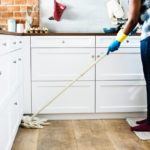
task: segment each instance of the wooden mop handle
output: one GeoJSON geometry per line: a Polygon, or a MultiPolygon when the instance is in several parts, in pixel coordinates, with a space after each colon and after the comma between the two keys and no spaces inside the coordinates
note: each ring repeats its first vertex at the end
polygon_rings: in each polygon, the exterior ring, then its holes
{"type": "Polygon", "coordinates": [[[32,118],[32,119],[36,116],[43,110],[48,106],[61,95],[70,87],[77,81],[85,74],[96,64],[101,60],[108,54],[106,53],[105,53],[93,62],[81,72],[79,76],[78,76],[73,80],[66,85],[65,88],[64,88],[53,98],[52,99],[51,101],[50,101],[45,105],[38,111],[34,114],[33,114],[31,118],[32,118]]]}

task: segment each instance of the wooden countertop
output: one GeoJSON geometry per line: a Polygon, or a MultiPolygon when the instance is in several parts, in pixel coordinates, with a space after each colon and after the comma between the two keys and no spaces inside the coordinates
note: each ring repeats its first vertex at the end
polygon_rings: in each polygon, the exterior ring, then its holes
{"type": "MultiPolygon", "coordinates": [[[[0,35],[9,35],[24,36],[114,36],[117,34],[113,34],[99,33],[55,33],[53,32],[45,34],[37,33],[39,34],[35,33],[30,33],[32,34],[28,33],[18,33],[14,32],[0,31],[0,35]]],[[[132,35],[134,36],[138,36],[141,34],[137,33],[139,34],[132,35]]]]}

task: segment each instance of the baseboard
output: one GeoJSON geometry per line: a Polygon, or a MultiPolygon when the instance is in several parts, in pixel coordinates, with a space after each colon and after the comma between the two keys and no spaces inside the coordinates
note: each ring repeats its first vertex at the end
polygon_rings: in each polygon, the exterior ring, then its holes
{"type": "Polygon", "coordinates": [[[79,120],[84,119],[124,119],[134,117],[139,118],[143,117],[142,118],[146,116],[146,113],[140,112],[136,112],[138,113],[107,113],[91,114],[50,114],[38,115],[38,117],[46,118],[50,120],[77,120],[81,119],[79,120]]]}

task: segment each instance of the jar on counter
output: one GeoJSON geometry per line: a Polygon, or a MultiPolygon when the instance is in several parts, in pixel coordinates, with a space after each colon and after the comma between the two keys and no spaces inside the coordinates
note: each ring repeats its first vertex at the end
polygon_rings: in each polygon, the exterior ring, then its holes
{"type": "Polygon", "coordinates": [[[11,32],[16,32],[16,20],[12,18],[13,19],[8,19],[7,23],[8,27],[8,31],[11,32]]]}
{"type": "Polygon", "coordinates": [[[17,33],[23,33],[24,31],[24,24],[20,23],[18,23],[17,26],[17,33]]]}

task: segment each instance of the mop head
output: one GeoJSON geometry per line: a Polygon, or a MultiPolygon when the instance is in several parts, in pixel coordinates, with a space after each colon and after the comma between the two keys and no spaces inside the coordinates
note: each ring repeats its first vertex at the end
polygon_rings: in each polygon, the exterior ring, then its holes
{"type": "Polygon", "coordinates": [[[46,119],[41,119],[37,117],[27,116],[23,116],[22,120],[21,121],[21,125],[20,126],[24,128],[33,129],[40,129],[47,125],[51,124],[47,122],[49,121],[46,119]]]}

